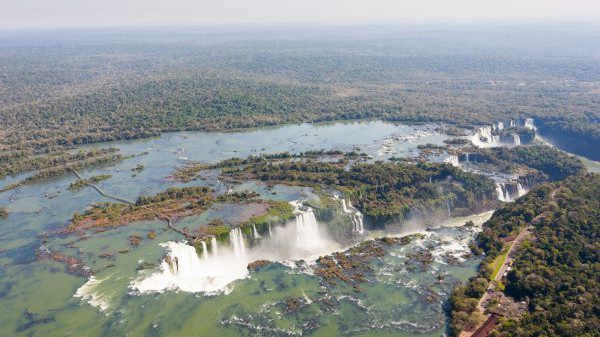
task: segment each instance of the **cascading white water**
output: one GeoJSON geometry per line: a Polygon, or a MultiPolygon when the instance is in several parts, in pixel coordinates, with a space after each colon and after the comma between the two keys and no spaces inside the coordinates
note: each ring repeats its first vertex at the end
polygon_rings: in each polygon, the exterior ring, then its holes
{"type": "Polygon", "coordinates": [[[527,128],[535,130],[536,128],[534,123],[534,119],[532,118],[526,118],[524,122],[524,127],[527,128]]]}
{"type": "Polygon", "coordinates": [[[449,201],[450,200],[446,200],[446,203],[448,216],[451,216],[452,215],[451,211],[451,207],[449,201]]]}
{"type": "Polygon", "coordinates": [[[454,155],[450,155],[444,159],[444,162],[447,163],[451,164],[451,165],[456,167],[460,167],[460,165],[458,156],[454,155]]]}
{"type": "Polygon", "coordinates": [[[258,232],[256,227],[253,223],[253,238],[255,239],[259,239],[261,237],[258,232]]]}
{"type": "Polygon", "coordinates": [[[316,219],[314,213],[309,207],[306,211],[302,211],[298,209],[298,213],[296,217],[296,240],[297,246],[304,248],[308,248],[312,247],[320,241],[320,237],[319,230],[316,219]]]}
{"type": "Polygon", "coordinates": [[[340,249],[340,245],[333,241],[329,240],[326,234],[320,230],[312,209],[303,207],[300,202],[290,202],[295,208],[296,217],[295,223],[270,229],[270,238],[262,238],[253,246],[247,247],[244,234],[240,228],[231,229],[229,234],[230,244],[225,246],[217,247],[217,240],[212,237],[210,247],[212,254],[209,254],[205,242],[202,242],[202,252],[200,256],[194,247],[183,242],[168,242],[159,244],[166,248],[168,256],[163,260],[158,271],[150,275],[146,271],[142,271],[140,277],[131,283],[131,287],[139,293],[160,292],[167,290],[180,290],[188,292],[194,292],[213,293],[219,291],[228,292],[233,281],[247,277],[249,273],[247,267],[250,262],[258,260],[285,261],[290,260],[314,260],[320,256],[340,249]],[[296,244],[289,244],[296,238],[296,244]]]}
{"type": "Polygon", "coordinates": [[[520,146],[521,144],[520,137],[517,133],[513,134],[513,142],[515,146],[520,146]]]}
{"type": "Polygon", "coordinates": [[[273,234],[271,224],[269,223],[268,227],[269,233],[269,237],[273,237],[273,234]]]}
{"type": "Polygon", "coordinates": [[[516,125],[514,120],[510,120],[510,127],[515,127],[516,125]]]}
{"type": "MultiPolygon", "coordinates": [[[[351,219],[353,224],[353,231],[357,233],[362,234],[364,233],[364,226],[363,217],[362,213],[352,206],[352,205],[349,199],[347,202],[348,206],[347,208],[351,215],[351,219]]],[[[345,199],[343,199],[341,203],[345,203],[345,199]]]]}
{"type": "Polygon", "coordinates": [[[512,186],[516,186],[516,194],[511,194],[508,187],[507,188],[507,183],[502,183],[496,182],[496,190],[498,197],[499,201],[509,202],[513,201],[521,197],[527,193],[527,190],[523,187],[521,183],[517,181],[512,181],[508,183],[512,186]]]}
{"type": "Polygon", "coordinates": [[[504,129],[504,122],[498,122],[497,125],[497,129],[500,130],[504,129]]]}
{"type": "Polygon", "coordinates": [[[507,202],[508,200],[506,197],[505,187],[504,183],[500,183],[496,182],[496,190],[498,198],[500,201],[507,202]]]}
{"type": "Polygon", "coordinates": [[[466,162],[469,163],[469,153],[465,153],[466,162]]]}
{"type": "Polygon", "coordinates": [[[354,233],[363,234],[364,232],[364,222],[362,213],[357,209],[352,206],[352,205],[349,199],[346,203],[346,199],[340,199],[337,195],[333,195],[335,199],[340,200],[342,207],[343,213],[349,215],[352,223],[352,230],[354,233]]]}
{"type": "Polygon", "coordinates": [[[229,235],[230,237],[230,241],[233,248],[233,250],[236,256],[242,257],[242,258],[246,256],[246,247],[244,239],[242,232],[240,228],[235,228],[230,231],[229,235]]]}
{"type": "Polygon", "coordinates": [[[218,250],[217,241],[215,237],[213,236],[211,239],[211,249],[214,257],[217,257],[218,255],[218,250]]]}
{"type": "Polygon", "coordinates": [[[159,292],[170,289],[191,292],[203,292],[228,291],[227,287],[232,281],[246,277],[248,273],[246,266],[250,261],[242,255],[234,254],[231,249],[221,252],[218,257],[200,258],[194,247],[182,242],[167,242],[159,244],[167,249],[169,258],[162,261],[160,271],[140,280],[134,281],[132,287],[141,293],[150,292],[159,292]],[[177,261],[177,266],[173,269],[168,261],[177,261]]]}
{"type": "Polygon", "coordinates": [[[445,158],[447,159],[444,159],[444,162],[449,164],[455,167],[460,167],[460,163],[458,160],[458,156],[452,155],[449,156],[445,158]]]}
{"type": "Polygon", "coordinates": [[[474,145],[480,147],[489,147],[496,146],[499,142],[501,138],[497,135],[492,135],[492,126],[485,126],[480,128],[479,128],[471,140],[474,145]]]}
{"type": "Polygon", "coordinates": [[[207,246],[205,241],[201,241],[202,249],[202,254],[204,259],[207,260],[208,258],[208,251],[207,246]]]}
{"type": "Polygon", "coordinates": [[[518,182],[517,185],[517,194],[518,198],[519,198],[527,193],[527,191],[523,188],[522,184],[518,182]]]}

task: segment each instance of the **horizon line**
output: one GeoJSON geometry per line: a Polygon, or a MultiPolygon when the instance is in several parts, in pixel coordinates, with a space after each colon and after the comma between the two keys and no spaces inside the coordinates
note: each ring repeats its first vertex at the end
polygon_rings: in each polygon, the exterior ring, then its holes
{"type": "Polygon", "coordinates": [[[361,22],[333,22],[311,21],[283,22],[271,22],[267,23],[255,22],[225,23],[167,23],[145,24],[108,24],[74,25],[4,26],[0,26],[0,31],[5,32],[48,31],[73,30],[116,29],[145,29],[168,28],[242,28],[250,27],[253,28],[332,28],[355,27],[424,27],[447,26],[531,26],[554,25],[570,25],[574,26],[595,25],[600,25],[600,21],[595,19],[583,20],[542,19],[534,20],[512,19],[510,20],[489,20],[485,21],[471,20],[429,21],[383,21],[361,22]]]}

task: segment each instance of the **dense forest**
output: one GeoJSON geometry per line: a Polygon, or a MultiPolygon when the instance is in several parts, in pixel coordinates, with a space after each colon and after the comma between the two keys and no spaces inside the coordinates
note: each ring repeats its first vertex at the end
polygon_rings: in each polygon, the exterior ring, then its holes
{"type": "Polygon", "coordinates": [[[476,149],[475,154],[471,156],[472,160],[494,164],[500,171],[509,171],[518,169],[517,165],[523,165],[539,171],[543,173],[545,180],[550,180],[554,181],[563,179],[569,176],[585,172],[585,168],[582,162],[578,159],[566,153],[551,147],[543,145],[536,145],[532,146],[504,147],[499,147],[483,149],[476,149]]]}
{"type": "Polygon", "coordinates": [[[491,28],[468,34],[459,28],[420,30],[397,27],[330,28],[303,30],[290,29],[284,33],[266,30],[243,32],[235,30],[167,29],[161,32],[144,30],[18,33],[0,38],[0,159],[36,155],[59,156],[63,148],[75,144],[155,136],[161,132],[177,130],[221,130],[287,123],[367,118],[407,122],[444,122],[462,126],[483,125],[502,119],[533,117],[542,134],[565,144],[577,143],[573,151],[598,159],[600,155],[595,145],[600,141],[600,95],[597,39],[584,33],[587,29],[551,27],[491,28]]]}
{"type": "MultiPolygon", "coordinates": [[[[41,180],[62,175],[71,171],[88,167],[100,164],[105,164],[117,162],[126,158],[119,152],[118,148],[106,148],[92,149],[85,151],[80,151],[72,153],[61,151],[43,156],[32,156],[16,157],[9,161],[4,162],[0,161],[0,171],[9,174],[14,174],[20,171],[25,171],[38,170],[28,176],[16,182],[0,188],[0,192],[4,192],[15,188],[41,180]]],[[[0,174],[0,178],[6,176],[0,174]]]]}
{"type": "Polygon", "coordinates": [[[272,155],[245,159],[234,158],[205,168],[221,168],[223,179],[237,181],[252,179],[260,180],[270,184],[280,183],[285,184],[310,186],[320,188],[334,188],[344,192],[365,215],[383,220],[407,216],[411,211],[453,208],[454,212],[475,208],[490,208],[495,206],[496,200],[495,186],[492,180],[484,176],[463,171],[448,164],[414,164],[395,162],[383,162],[365,163],[360,160],[362,156],[356,153],[340,154],[322,152],[323,157],[315,157],[315,153],[292,156],[288,154],[272,155]]]}
{"type": "Polygon", "coordinates": [[[473,316],[478,300],[486,289],[488,281],[492,272],[489,268],[490,262],[502,251],[503,239],[518,232],[526,226],[532,226],[534,239],[527,241],[516,253],[513,269],[506,276],[504,292],[517,300],[524,300],[529,306],[522,318],[503,318],[490,336],[597,336],[600,326],[598,315],[600,308],[598,281],[600,264],[598,253],[598,246],[600,231],[600,174],[583,174],[572,176],[563,181],[545,184],[533,190],[524,197],[496,211],[491,219],[484,224],[484,230],[478,235],[476,245],[472,248],[477,252],[485,252],[486,256],[478,276],[471,279],[467,285],[458,287],[451,298],[452,322],[451,329],[453,333],[474,326],[473,316]]]}

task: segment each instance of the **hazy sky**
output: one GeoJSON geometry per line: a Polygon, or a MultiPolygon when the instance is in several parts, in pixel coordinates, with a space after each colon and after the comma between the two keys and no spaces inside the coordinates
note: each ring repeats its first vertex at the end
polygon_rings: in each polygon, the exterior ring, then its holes
{"type": "Polygon", "coordinates": [[[600,21],[600,0],[0,0],[0,27],[54,27],[77,26],[130,26],[175,25],[249,24],[311,23],[328,24],[379,23],[422,23],[540,21],[600,21]]]}

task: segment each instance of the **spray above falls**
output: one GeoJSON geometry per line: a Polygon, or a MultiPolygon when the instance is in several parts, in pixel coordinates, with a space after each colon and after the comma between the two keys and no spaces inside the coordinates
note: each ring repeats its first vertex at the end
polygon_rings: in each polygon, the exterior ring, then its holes
{"type": "Polygon", "coordinates": [[[210,239],[210,245],[205,241],[200,243],[200,254],[195,247],[183,242],[168,242],[159,244],[166,249],[167,254],[160,264],[159,270],[149,275],[143,274],[131,284],[131,288],[139,293],[161,292],[171,290],[206,293],[229,292],[234,281],[248,277],[248,264],[257,260],[266,260],[283,262],[293,260],[310,260],[318,258],[318,256],[338,250],[341,246],[327,237],[325,230],[321,228],[311,208],[305,206],[299,201],[290,202],[296,215],[294,220],[279,226],[270,226],[261,234],[255,225],[247,233],[239,227],[230,230],[227,242],[220,242],[214,237],[210,239]],[[248,242],[256,242],[251,247],[248,242]]]}

